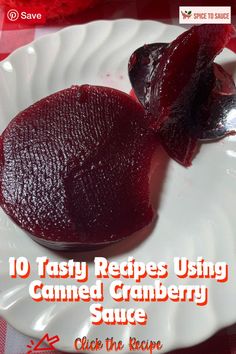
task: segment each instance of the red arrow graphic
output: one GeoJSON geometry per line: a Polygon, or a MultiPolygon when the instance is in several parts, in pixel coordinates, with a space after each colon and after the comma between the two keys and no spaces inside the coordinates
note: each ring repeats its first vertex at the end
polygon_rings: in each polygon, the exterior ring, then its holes
{"type": "Polygon", "coordinates": [[[26,347],[31,349],[26,353],[29,354],[39,351],[44,351],[55,350],[54,344],[58,342],[60,339],[58,335],[51,337],[49,337],[48,333],[42,337],[36,345],[35,344],[33,340],[32,339],[29,345],[26,347]]]}

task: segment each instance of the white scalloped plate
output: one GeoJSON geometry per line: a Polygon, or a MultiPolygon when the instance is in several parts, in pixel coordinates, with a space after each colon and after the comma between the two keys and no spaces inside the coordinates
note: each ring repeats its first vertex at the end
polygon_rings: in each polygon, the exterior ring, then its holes
{"type": "MultiPolygon", "coordinates": [[[[88,254],[59,254],[42,247],[34,242],[0,210],[0,291],[0,314],[13,326],[25,334],[39,338],[48,331],[50,335],[59,335],[61,339],[57,346],[61,350],[72,351],[75,338],[86,335],[90,339],[97,337],[104,339],[108,335],[126,342],[131,335],[141,339],[160,339],[164,346],[163,352],[174,348],[193,345],[205,339],[219,329],[236,321],[236,278],[234,269],[236,265],[236,229],[235,206],[236,176],[236,137],[230,137],[217,143],[203,145],[191,168],[186,169],[172,161],[168,165],[163,183],[160,203],[158,211],[159,217],[156,226],[151,235],[143,240],[132,238],[126,243],[88,254]],[[89,321],[89,303],[35,303],[28,295],[28,285],[31,280],[39,278],[33,266],[31,278],[26,280],[11,280],[8,274],[8,257],[27,256],[33,265],[37,256],[46,256],[53,260],[61,260],[76,257],[77,261],[96,255],[108,255],[111,260],[123,261],[130,255],[141,261],[166,261],[171,265],[174,256],[185,256],[192,260],[200,256],[212,261],[228,261],[230,269],[229,283],[219,284],[212,280],[187,282],[193,284],[199,283],[209,285],[209,305],[201,308],[193,304],[179,303],[147,303],[143,305],[150,317],[146,326],[92,326],[89,321]]],[[[129,92],[130,88],[127,72],[127,64],[129,56],[137,47],[150,42],[168,42],[182,32],[181,28],[150,21],[120,20],[118,21],[100,21],[78,26],[74,26],[53,34],[48,35],[16,51],[7,59],[0,63],[0,132],[4,129],[11,119],[17,113],[42,97],[76,83],[81,84],[85,83],[111,86],[129,92]]],[[[225,49],[217,61],[226,65],[227,69],[232,71],[236,55],[225,49]]],[[[129,307],[133,304],[117,303],[106,300],[103,307],[129,307]]],[[[180,283],[172,272],[164,284],[180,283]]],[[[90,275],[89,284],[94,283],[94,278],[90,275]]],[[[93,273],[93,263],[90,263],[90,274],[93,273]]],[[[135,308],[140,304],[134,303],[135,308]]],[[[106,290],[109,284],[107,280],[106,290]]]]}

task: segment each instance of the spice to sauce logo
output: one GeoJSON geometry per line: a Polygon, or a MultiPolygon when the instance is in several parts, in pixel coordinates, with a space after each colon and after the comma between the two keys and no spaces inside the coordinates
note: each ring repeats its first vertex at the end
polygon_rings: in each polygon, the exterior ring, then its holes
{"type": "Polygon", "coordinates": [[[224,7],[222,6],[216,7],[210,6],[206,7],[202,6],[194,6],[190,7],[184,6],[180,6],[179,9],[179,23],[182,24],[230,24],[231,22],[231,7],[229,6],[224,7]]]}
{"type": "Polygon", "coordinates": [[[10,9],[6,11],[6,17],[5,15],[6,22],[13,23],[38,24],[44,24],[46,20],[46,16],[44,10],[38,8],[34,9],[30,8],[25,8],[19,9],[13,8],[15,9],[10,9]]]}
{"type": "Polygon", "coordinates": [[[184,11],[181,11],[181,12],[183,19],[187,19],[191,18],[192,14],[192,11],[186,11],[188,10],[184,11]]]}

